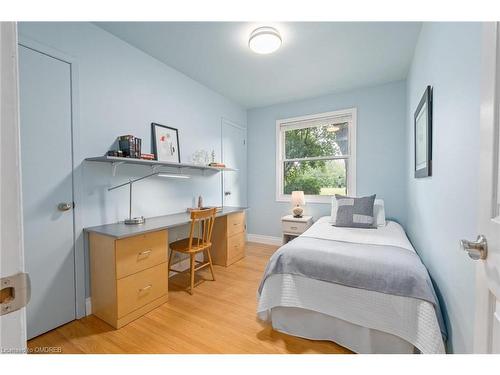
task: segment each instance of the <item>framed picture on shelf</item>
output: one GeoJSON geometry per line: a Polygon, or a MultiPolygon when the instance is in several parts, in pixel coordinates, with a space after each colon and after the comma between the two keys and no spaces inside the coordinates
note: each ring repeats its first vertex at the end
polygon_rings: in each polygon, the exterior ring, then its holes
{"type": "Polygon", "coordinates": [[[415,142],[415,169],[414,174],[415,178],[420,178],[432,176],[432,87],[428,85],[425,91],[414,114],[415,142]]]}
{"type": "Polygon", "coordinates": [[[178,129],[155,123],[151,123],[152,135],[152,152],[155,156],[155,160],[166,162],[175,162],[180,163],[180,155],[179,144],[178,129]]]}

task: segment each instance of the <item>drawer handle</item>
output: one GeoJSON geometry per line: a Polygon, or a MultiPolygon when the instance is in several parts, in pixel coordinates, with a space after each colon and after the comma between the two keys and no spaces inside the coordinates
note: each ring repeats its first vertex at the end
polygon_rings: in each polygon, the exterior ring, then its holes
{"type": "Polygon", "coordinates": [[[297,229],[297,227],[296,226],[292,226],[289,228],[293,229],[297,229]]]}
{"type": "Polygon", "coordinates": [[[149,290],[152,286],[152,284],[150,284],[146,286],[142,288],[141,288],[137,291],[142,292],[149,290]]]}
{"type": "Polygon", "coordinates": [[[235,226],[239,225],[239,223],[233,223],[233,226],[235,226]]]}
{"type": "Polygon", "coordinates": [[[146,250],[145,250],[139,253],[138,255],[141,256],[149,256],[149,254],[153,251],[150,249],[146,250]]]}

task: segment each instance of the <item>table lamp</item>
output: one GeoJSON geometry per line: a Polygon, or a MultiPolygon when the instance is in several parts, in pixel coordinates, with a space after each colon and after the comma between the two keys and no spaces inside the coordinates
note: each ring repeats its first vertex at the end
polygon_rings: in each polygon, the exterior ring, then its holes
{"type": "Polygon", "coordinates": [[[301,206],[305,205],[305,201],[304,192],[302,191],[292,191],[291,200],[293,208],[292,211],[295,218],[299,218],[302,217],[303,212],[303,208],[301,206]]]}

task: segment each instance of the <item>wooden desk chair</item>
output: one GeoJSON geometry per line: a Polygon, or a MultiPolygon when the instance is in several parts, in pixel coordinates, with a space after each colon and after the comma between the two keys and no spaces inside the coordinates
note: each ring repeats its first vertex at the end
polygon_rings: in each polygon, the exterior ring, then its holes
{"type": "Polygon", "coordinates": [[[169,256],[168,265],[168,270],[179,273],[188,271],[178,271],[171,269],[171,263],[174,251],[190,255],[190,286],[189,293],[193,294],[195,272],[208,266],[211,271],[213,282],[215,279],[210,251],[212,245],[211,241],[213,225],[215,220],[216,208],[211,208],[202,210],[195,210],[191,212],[191,225],[189,238],[176,241],[170,244],[171,251],[169,256]],[[205,258],[205,262],[196,261],[195,257],[199,252],[204,252],[205,258]]]}

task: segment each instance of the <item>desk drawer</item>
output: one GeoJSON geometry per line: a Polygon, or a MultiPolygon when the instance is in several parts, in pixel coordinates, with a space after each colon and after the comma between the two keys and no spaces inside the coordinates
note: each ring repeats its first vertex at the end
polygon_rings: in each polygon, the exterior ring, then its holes
{"type": "Polygon", "coordinates": [[[117,301],[118,309],[117,313],[119,319],[122,317],[154,300],[159,298],[167,294],[168,287],[167,264],[163,263],[156,266],[132,275],[121,279],[117,281],[117,301]]]}
{"type": "Polygon", "coordinates": [[[227,258],[226,265],[229,265],[241,259],[245,256],[245,232],[237,234],[227,238],[227,258]]]}
{"type": "Polygon", "coordinates": [[[116,242],[116,267],[117,279],[119,279],[159,264],[167,261],[167,246],[168,240],[167,235],[167,231],[163,230],[118,240],[116,242]]]}
{"type": "Polygon", "coordinates": [[[308,223],[304,222],[303,222],[282,221],[282,228],[284,233],[288,233],[301,234],[309,227],[308,223]]]}
{"type": "Polygon", "coordinates": [[[240,212],[236,213],[233,213],[227,216],[227,236],[231,236],[238,233],[244,232],[245,228],[245,216],[244,212],[240,212]]]}

